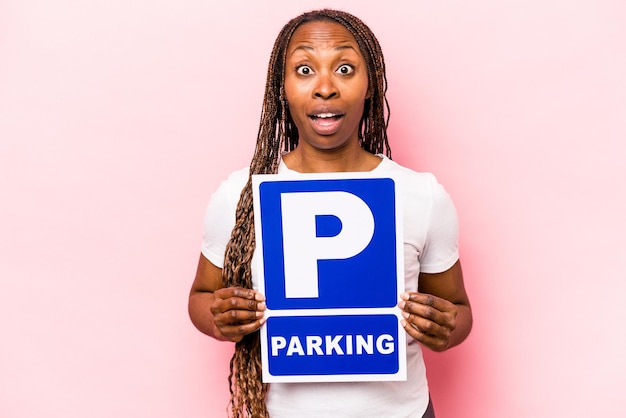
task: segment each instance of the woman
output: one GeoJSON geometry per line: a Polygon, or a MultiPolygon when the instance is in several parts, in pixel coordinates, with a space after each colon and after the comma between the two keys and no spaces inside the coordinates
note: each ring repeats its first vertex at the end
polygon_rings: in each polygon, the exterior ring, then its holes
{"type": "Polygon", "coordinates": [[[471,331],[472,317],[458,257],[456,213],[448,195],[430,174],[418,173],[400,166],[391,160],[386,130],[388,114],[384,58],[378,42],[368,26],[350,14],[330,9],[304,13],[287,23],[278,36],[271,54],[263,108],[255,153],[250,168],[234,172],[214,194],[207,210],[203,248],[189,300],[190,317],[199,330],[219,340],[236,342],[236,350],[231,363],[231,412],[233,416],[270,417],[433,417],[434,413],[430,402],[420,345],[436,351],[442,351],[461,343],[471,331]],[[407,334],[407,382],[287,383],[262,384],[258,330],[264,323],[265,297],[256,291],[251,265],[255,244],[250,174],[284,173],[361,172],[400,173],[404,207],[405,291],[398,306],[405,316],[402,324],[407,334]]]}

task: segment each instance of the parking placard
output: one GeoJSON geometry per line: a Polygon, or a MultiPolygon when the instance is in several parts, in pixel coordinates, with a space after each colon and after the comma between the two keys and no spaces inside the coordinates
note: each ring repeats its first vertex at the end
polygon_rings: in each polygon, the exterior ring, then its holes
{"type": "Polygon", "coordinates": [[[400,323],[401,314],[397,306],[399,295],[404,290],[404,272],[402,214],[394,176],[381,177],[370,172],[360,173],[253,175],[253,188],[256,244],[257,248],[253,273],[259,282],[259,289],[266,297],[266,323],[261,329],[261,344],[264,382],[378,381],[406,379],[406,337],[400,323]]]}

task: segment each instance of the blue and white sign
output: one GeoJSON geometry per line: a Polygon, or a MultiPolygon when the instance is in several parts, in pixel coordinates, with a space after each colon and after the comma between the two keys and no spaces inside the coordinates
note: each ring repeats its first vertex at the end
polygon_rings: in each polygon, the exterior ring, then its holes
{"type": "Polygon", "coordinates": [[[266,297],[266,323],[261,329],[263,382],[377,381],[406,379],[406,337],[400,323],[401,314],[397,306],[404,284],[402,217],[394,178],[377,176],[367,173],[341,173],[261,175],[253,176],[256,245],[257,249],[254,274],[259,284],[259,289],[266,297]]]}

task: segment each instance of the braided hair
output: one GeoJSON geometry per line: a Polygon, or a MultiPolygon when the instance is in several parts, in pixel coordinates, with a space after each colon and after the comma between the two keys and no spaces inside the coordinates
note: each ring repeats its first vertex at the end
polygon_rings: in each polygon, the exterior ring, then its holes
{"type": "MultiPolygon", "coordinates": [[[[250,166],[250,176],[241,193],[236,212],[236,219],[230,240],[226,247],[223,271],[223,280],[226,287],[237,286],[252,288],[251,260],[255,249],[254,218],[251,179],[252,174],[272,174],[277,173],[282,151],[291,151],[298,146],[298,130],[288,110],[284,89],[286,51],[292,35],[299,26],[305,23],[319,21],[328,21],[341,24],[353,35],[367,66],[370,96],[365,102],[363,114],[359,125],[358,136],[361,147],[372,154],[382,153],[391,158],[387,135],[389,108],[386,97],[387,85],[384,60],[381,48],[374,34],[359,18],[345,12],[325,9],[305,13],[289,21],[279,33],[270,56],[264,98],[255,150],[250,166]]],[[[268,386],[262,383],[259,333],[255,332],[245,336],[236,346],[230,365],[229,386],[231,398],[230,411],[233,418],[251,417],[258,418],[269,418],[265,402],[268,386]]]]}

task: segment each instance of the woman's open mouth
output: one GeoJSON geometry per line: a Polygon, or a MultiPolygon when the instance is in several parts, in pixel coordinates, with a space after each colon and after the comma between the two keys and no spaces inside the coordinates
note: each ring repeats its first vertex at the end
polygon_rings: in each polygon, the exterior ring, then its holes
{"type": "Polygon", "coordinates": [[[343,114],[331,113],[321,113],[317,114],[309,115],[313,129],[317,133],[321,135],[331,135],[335,133],[339,128],[343,114]]]}

